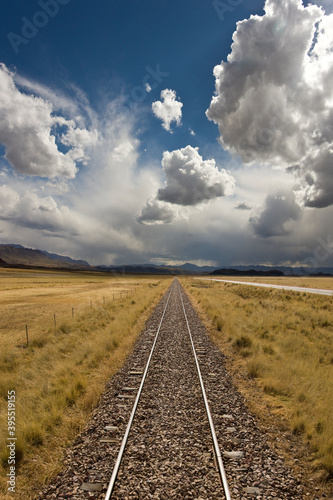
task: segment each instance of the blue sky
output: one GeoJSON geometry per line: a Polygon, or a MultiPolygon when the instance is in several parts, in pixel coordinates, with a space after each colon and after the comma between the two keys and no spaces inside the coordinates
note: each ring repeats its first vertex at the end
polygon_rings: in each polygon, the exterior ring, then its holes
{"type": "Polygon", "coordinates": [[[333,178],[332,167],[332,94],[328,83],[332,69],[332,0],[317,1],[314,7],[297,0],[214,0],[154,1],[100,0],[97,4],[87,0],[13,0],[2,8],[0,54],[0,155],[0,241],[17,243],[86,259],[93,264],[154,263],[192,263],[219,265],[251,264],[333,266],[332,231],[333,178]]]}

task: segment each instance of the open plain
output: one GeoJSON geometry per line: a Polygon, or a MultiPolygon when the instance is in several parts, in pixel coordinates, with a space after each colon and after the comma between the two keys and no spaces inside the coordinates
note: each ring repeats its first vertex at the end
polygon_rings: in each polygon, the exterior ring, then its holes
{"type": "Polygon", "coordinates": [[[152,499],[190,499],[251,500],[254,496],[260,500],[301,500],[306,493],[300,480],[293,477],[281,458],[272,449],[256,424],[256,420],[247,409],[243,398],[236,390],[225,368],[225,357],[208,337],[205,329],[183,290],[176,279],[152,314],[124,367],[110,382],[91,420],[68,453],[64,469],[39,495],[40,500],[67,498],[78,500],[83,498],[131,500],[152,499]],[[106,495],[107,485],[116,463],[116,459],[137,391],[148,356],[151,360],[118,474],[112,481],[106,495]],[[217,441],[216,449],[213,445],[208,416],[212,419],[217,441]],[[217,468],[217,459],[222,454],[223,465],[217,468]],[[224,468],[227,480],[220,474],[222,485],[219,480],[219,473],[224,468]],[[205,393],[210,411],[204,403],[203,392],[205,393]],[[199,378],[203,381],[205,392],[200,387],[199,378]]]}
{"type": "Polygon", "coordinates": [[[75,273],[69,272],[1,269],[0,292],[1,307],[0,334],[0,429],[1,451],[1,495],[6,493],[6,474],[8,462],[8,450],[6,442],[8,436],[7,411],[8,391],[16,391],[16,498],[34,498],[38,487],[58,470],[64,448],[76,435],[85,423],[104,388],[105,382],[120,368],[131,349],[150,311],[169,283],[170,279],[155,277],[142,277],[116,276],[100,273],[75,273]],[[26,325],[28,325],[28,347],[26,335],[26,325]]]}
{"type": "MultiPolygon", "coordinates": [[[[332,497],[333,457],[333,390],[333,323],[332,314],[333,296],[325,296],[236,284],[183,278],[182,282],[194,305],[200,312],[213,340],[227,356],[227,365],[239,390],[244,394],[250,407],[261,419],[263,426],[280,429],[286,438],[277,438],[273,430],[270,441],[283,450],[293,469],[301,474],[306,474],[310,482],[328,486],[328,498],[332,497]]],[[[332,278],[272,278],[251,278],[244,281],[316,288],[333,289],[332,278]]]]}
{"type": "MultiPolygon", "coordinates": [[[[106,383],[119,371],[128,357],[145,322],[172,281],[170,277],[115,276],[108,274],[5,269],[1,271],[0,388],[1,394],[0,415],[1,464],[3,470],[0,496],[5,497],[8,454],[5,444],[7,436],[7,393],[14,390],[17,398],[17,431],[16,456],[18,468],[16,498],[35,499],[39,489],[61,470],[65,450],[88,424],[101,395],[103,400],[106,383]],[[25,326],[28,325],[28,346],[25,326]]],[[[307,493],[306,498],[330,498],[333,467],[333,402],[332,398],[333,346],[332,297],[211,281],[199,281],[190,277],[181,277],[180,281],[207,328],[211,339],[223,353],[228,372],[251,412],[258,418],[259,426],[279,455],[283,454],[287,465],[307,493]]],[[[333,279],[302,278],[298,283],[303,286],[333,289],[333,279]]],[[[271,283],[294,285],[296,278],[268,278],[271,283]]],[[[215,390],[223,383],[215,380],[215,390]]],[[[259,280],[267,283],[267,278],[259,280]]]]}

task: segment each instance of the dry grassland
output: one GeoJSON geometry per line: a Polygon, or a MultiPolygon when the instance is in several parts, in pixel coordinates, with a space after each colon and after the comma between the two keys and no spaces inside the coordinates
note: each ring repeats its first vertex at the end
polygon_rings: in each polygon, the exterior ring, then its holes
{"type": "Polygon", "coordinates": [[[40,486],[59,470],[64,447],[69,444],[86,422],[104,387],[106,381],[120,368],[131,349],[146,319],[171,282],[171,277],[115,277],[105,274],[18,270],[0,270],[0,298],[1,304],[0,333],[0,445],[2,474],[0,485],[0,497],[4,497],[7,488],[6,481],[8,450],[6,440],[8,436],[7,423],[7,393],[14,390],[16,394],[16,464],[19,468],[17,478],[15,498],[32,499],[40,486]],[[26,347],[25,324],[28,324],[29,346],[26,347]]]}
{"type": "Polygon", "coordinates": [[[57,271],[45,271],[6,269],[0,269],[0,292],[1,306],[0,329],[0,346],[1,350],[12,345],[24,344],[26,340],[26,325],[28,325],[29,339],[33,339],[54,325],[54,315],[56,315],[56,323],[72,317],[80,313],[92,304],[94,307],[106,301],[117,300],[141,286],[141,280],[135,280],[124,277],[110,277],[110,275],[99,273],[76,273],[57,271]]]}
{"type": "Polygon", "coordinates": [[[270,284],[284,286],[290,286],[310,288],[321,289],[333,290],[333,278],[329,277],[312,277],[292,276],[270,277],[244,277],[240,276],[234,277],[230,276],[218,276],[218,275],[212,278],[221,279],[229,281],[242,281],[246,282],[270,284]]]}
{"type": "MultiPolygon", "coordinates": [[[[284,419],[294,435],[301,436],[308,447],[312,470],[316,468],[318,476],[327,480],[333,480],[333,334],[332,297],[227,283],[194,280],[182,278],[182,282],[194,303],[209,322],[211,334],[214,341],[227,354],[232,365],[237,366],[238,372],[245,374],[240,385],[253,384],[254,379],[264,400],[269,402],[269,407],[284,419]]],[[[325,286],[320,278],[316,284],[313,279],[303,279],[301,286],[333,288],[333,279],[324,279],[325,286]]],[[[279,284],[292,284],[289,279],[270,279],[279,284]]],[[[239,376],[235,369],[235,377],[239,376]]]]}

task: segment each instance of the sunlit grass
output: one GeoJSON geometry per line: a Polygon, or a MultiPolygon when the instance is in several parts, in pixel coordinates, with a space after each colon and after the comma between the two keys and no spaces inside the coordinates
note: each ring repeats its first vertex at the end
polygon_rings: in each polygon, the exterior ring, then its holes
{"type": "Polygon", "coordinates": [[[272,277],[273,276],[262,277],[248,276],[250,277],[236,276],[218,276],[218,275],[213,278],[230,281],[238,281],[245,282],[271,284],[275,285],[288,286],[302,287],[309,288],[315,288],[333,290],[333,277],[290,276],[272,277]]]}
{"type": "MultiPolygon", "coordinates": [[[[44,315],[40,318],[43,328],[39,328],[34,306],[30,306],[34,331],[28,347],[23,348],[13,340],[10,328],[2,331],[0,361],[0,454],[1,466],[6,467],[9,450],[5,447],[7,435],[7,393],[11,390],[16,390],[16,434],[18,439],[16,449],[16,460],[19,467],[16,498],[33,499],[34,494],[44,481],[58,470],[63,447],[71,441],[86,422],[102,391],[106,382],[121,366],[132,347],[147,315],[171,282],[170,278],[125,278],[128,293],[113,297],[114,290],[125,287],[119,278],[92,276],[69,276],[64,274],[64,282],[74,294],[79,280],[91,280],[91,295],[94,299],[91,308],[89,300],[73,317],[71,313],[59,317],[55,325],[51,314],[47,325],[44,315]],[[98,302],[94,295],[98,279],[98,293],[103,295],[98,302]]],[[[40,311],[41,304],[50,313],[60,300],[58,293],[53,296],[53,304],[49,294],[35,306],[40,311]]],[[[4,467],[1,481],[1,492],[6,493],[6,468],[4,467]]],[[[28,279],[23,283],[27,301],[29,298],[28,279]]],[[[87,300],[89,282],[82,283],[86,292],[82,300],[87,300]]],[[[48,281],[48,289],[52,286],[52,277],[44,276],[43,280],[48,281]]],[[[57,275],[57,288],[61,288],[61,278],[57,275]]],[[[73,295],[71,303],[79,299],[73,295]]],[[[25,300],[22,289],[20,299],[25,300]]],[[[21,309],[18,302],[18,316],[21,309]]],[[[19,321],[16,317],[15,328],[19,321]]]]}
{"type": "Polygon", "coordinates": [[[221,346],[228,345],[232,358],[240,360],[246,368],[249,377],[257,380],[265,394],[284,408],[293,432],[302,436],[309,445],[313,453],[315,466],[326,470],[327,477],[333,478],[333,336],[332,297],[293,292],[226,283],[183,279],[186,288],[203,313],[209,318],[213,327],[212,334],[215,342],[221,346]]]}
{"type": "Polygon", "coordinates": [[[0,269],[0,295],[1,305],[0,328],[0,350],[9,346],[25,345],[26,341],[26,325],[28,329],[28,337],[31,342],[35,337],[39,338],[51,328],[71,319],[92,305],[93,309],[107,301],[118,300],[122,297],[126,297],[149,281],[149,278],[130,278],[126,276],[112,276],[106,273],[91,273],[87,272],[77,273],[58,271],[51,271],[0,269]]]}

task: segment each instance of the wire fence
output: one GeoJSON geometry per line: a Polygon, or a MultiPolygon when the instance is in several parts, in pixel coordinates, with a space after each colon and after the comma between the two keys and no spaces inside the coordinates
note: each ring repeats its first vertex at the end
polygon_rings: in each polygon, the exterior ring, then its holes
{"type": "Polygon", "coordinates": [[[0,316],[0,334],[2,338],[2,347],[14,347],[25,348],[39,340],[42,341],[42,336],[48,333],[55,332],[62,326],[76,320],[90,310],[106,307],[111,303],[124,300],[134,295],[135,292],[139,287],[118,290],[114,289],[98,296],[96,294],[90,301],[78,302],[78,298],[74,296],[72,304],[70,301],[62,303],[55,302],[51,304],[42,300],[32,304],[24,304],[7,306],[5,313],[0,316]]]}

